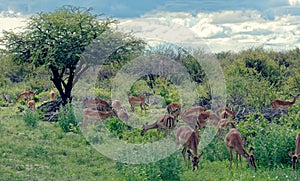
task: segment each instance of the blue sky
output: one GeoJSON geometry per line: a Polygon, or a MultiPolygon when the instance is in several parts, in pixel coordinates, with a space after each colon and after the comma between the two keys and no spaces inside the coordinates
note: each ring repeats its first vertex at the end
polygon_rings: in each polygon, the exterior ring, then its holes
{"type": "Polygon", "coordinates": [[[42,12],[52,11],[64,5],[70,5],[88,7],[94,7],[95,12],[118,18],[127,18],[138,17],[146,13],[159,11],[178,12],[189,12],[195,14],[199,12],[209,12],[227,10],[255,9],[261,12],[267,12],[273,9],[277,10],[280,9],[285,9],[290,6],[292,1],[297,2],[297,0],[234,0],[86,0],[88,1],[77,0],[73,1],[69,0],[65,1],[57,0],[15,0],[9,1],[0,0],[0,11],[12,10],[26,14],[33,14],[37,12],[44,11],[42,12]]]}
{"type": "Polygon", "coordinates": [[[65,1],[55,0],[14,0],[8,1],[0,0],[0,37],[2,30],[14,29],[16,27],[24,25],[24,15],[30,15],[40,12],[46,12],[53,11],[57,8],[67,5],[86,7],[92,7],[95,13],[100,13],[120,20],[120,29],[130,32],[144,39],[153,39],[158,38],[164,41],[206,44],[212,52],[229,51],[237,51],[254,47],[260,47],[278,50],[288,50],[300,46],[300,0],[194,0],[107,0],[73,1],[69,0],[65,1]],[[14,13],[18,13],[17,17],[14,13]]]}

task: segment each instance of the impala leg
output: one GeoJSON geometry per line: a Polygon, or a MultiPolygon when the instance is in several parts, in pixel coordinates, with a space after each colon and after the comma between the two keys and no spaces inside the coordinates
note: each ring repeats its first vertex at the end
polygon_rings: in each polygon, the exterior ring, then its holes
{"type": "Polygon", "coordinates": [[[187,164],[186,161],[185,155],[186,151],[186,147],[184,147],[182,151],[182,154],[184,159],[184,163],[187,164]]]}
{"type": "Polygon", "coordinates": [[[230,170],[232,167],[232,150],[230,148],[229,152],[230,156],[230,170]]]}
{"type": "Polygon", "coordinates": [[[157,128],[158,132],[158,137],[160,137],[160,134],[161,128],[157,128]]]}
{"type": "Polygon", "coordinates": [[[239,158],[238,160],[239,156],[239,155],[236,151],[236,168],[238,168],[238,162],[239,158]]]}
{"type": "Polygon", "coordinates": [[[166,125],[165,130],[166,128],[166,133],[167,137],[171,136],[169,134],[168,127],[166,125]]]}
{"type": "Polygon", "coordinates": [[[242,168],[242,158],[240,157],[243,157],[239,154],[240,165],[242,168]]]}
{"type": "Polygon", "coordinates": [[[143,106],[144,105],[140,104],[141,112],[143,111],[143,106]]]}

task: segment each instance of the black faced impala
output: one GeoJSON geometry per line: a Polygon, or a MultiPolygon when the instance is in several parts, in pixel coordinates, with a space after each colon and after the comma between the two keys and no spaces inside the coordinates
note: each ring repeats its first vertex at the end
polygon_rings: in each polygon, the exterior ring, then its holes
{"type": "Polygon", "coordinates": [[[296,169],[296,168],[299,156],[300,156],[300,134],[299,132],[296,136],[296,147],[295,152],[294,154],[290,152],[289,153],[290,157],[291,155],[292,161],[292,166],[295,171],[296,169]]]}
{"type": "Polygon", "coordinates": [[[184,162],[186,162],[186,151],[188,154],[188,165],[189,163],[190,157],[193,157],[192,164],[193,162],[193,169],[194,171],[196,167],[198,170],[198,166],[199,160],[201,157],[203,153],[202,153],[198,155],[197,149],[198,151],[199,138],[198,133],[192,128],[188,126],[180,126],[176,131],[176,141],[177,145],[181,145],[184,147],[182,151],[183,159],[184,157],[184,162]],[[193,152],[192,154],[190,150],[190,148],[193,152]]]}
{"type": "Polygon", "coordinates": [[[231,128],[229,132],[226,135],[224,140],[228,149],[230,156],[230,168],[232,168],[232,151],[235,150],[236,152],[236,168],[238,168],[238,158],[239,156],[240,163],[242,166],[241,157],[241,156],[245,157],[247,159],[249,166],[255,169],[256,170],[255,160],[254,155],[254,150],[251,146],[250,151],[249,155],[245,150],[243,146],[243,139],[241,133],[235,128],[231,128]]]}

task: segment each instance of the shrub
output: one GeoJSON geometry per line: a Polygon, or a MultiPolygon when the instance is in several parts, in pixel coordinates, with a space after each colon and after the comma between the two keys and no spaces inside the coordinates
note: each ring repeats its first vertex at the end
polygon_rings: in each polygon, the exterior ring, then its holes
{"type": "Polygon", "coordinates": [[[26,125],[29,126],[33,127],[37,127],[39,119],[39,115],[37,111],[31,111],[30,109],[26,109],[24,112],[23,117],[23,119],[26,125]]]}
{"type": "Polygon", "coordinates": [[[294,152],[296,131],[290,127],[290,124],[284,125],[277,124],[273,122],[269,122],[264,118],[262,114],[257,115],[250,115],[246,122],[240,122],[237,126],[240,131],[242,135],[247,136],[249,143],[249,147],[253,147],[255,150],[255,156],[258,165],[262,166],[271,167],[279,167],[283,164],[290,164],[290,158],[287,153],[290,151],[294,152]]]}
{"type": "Polygon", "coordinates": [[[296,134],[295,130],[289,128],[285,126],[282,126],[272,123],[265,129],[265,134],[257,134],[254,139],[253,137],[253,142],[252,144],[255,149],[255,155],[258,165],[262,166],[271,167],[281,167],[282,164],[289,164],[290,162],[290,158],[288,154],[289,151],[294,152],[295,148],[295,140],[296,134]]]}
{"type": "Polygon", "coordinates": [[[59,124],[61,128],[62,128],[64,132],[72,132],[77,133],[79,131],[78,127],[78,123],[75,116],[73,107],[71,103],[67,103],[64,107],[61,107],[59,115],[59,124]]]}

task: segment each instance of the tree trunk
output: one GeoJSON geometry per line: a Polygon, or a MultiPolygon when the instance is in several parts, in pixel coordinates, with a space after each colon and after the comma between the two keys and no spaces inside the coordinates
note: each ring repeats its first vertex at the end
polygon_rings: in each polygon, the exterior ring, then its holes
{"type": "Polygon", "coordinates": [[[62,70],[60,74],[59,71],[59,70],[53,66],[50,66],[50,68],[52,72],[53,77],[51,77],[51,81],[53,82],[59,93],[61,97],[62,101],[62,105],[64,106],[69,102],[71,102],[71,93],[73,85],[74,75],[74,71],[75,69],[70,68],[70,74],[68,78],[67,84],[64,82],[62,78],[65,71],[65,69],[62,70]]]}

